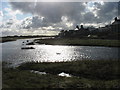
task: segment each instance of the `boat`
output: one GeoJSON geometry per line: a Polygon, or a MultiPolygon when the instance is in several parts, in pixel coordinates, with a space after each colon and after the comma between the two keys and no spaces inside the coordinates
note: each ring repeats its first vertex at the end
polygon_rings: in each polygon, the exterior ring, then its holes
{"type": "Polygon", "coordinates": [[[35,43],[33,42],[28,42],[30,43],[26,43],[26,45],[35,45],[35,43]]]}
{"type": "Polygon", "coordinates": [[[20,49],[36,49],[33,47],[23,47],[20,49]]]}
{"type": "Polygon", "coordinates": [[[62,53],[57,53],[55,54],[60,55],[62,53]]]}

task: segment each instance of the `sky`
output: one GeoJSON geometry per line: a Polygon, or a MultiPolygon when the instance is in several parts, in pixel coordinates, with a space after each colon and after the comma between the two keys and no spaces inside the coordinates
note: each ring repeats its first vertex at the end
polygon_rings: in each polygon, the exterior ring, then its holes
{"type": "Polygon", "coordinates": [[[14,2],[10,0],[5,0],[3,3],[3,0],[0,4],[0,32],[2,35],[3,36],[22,35],[55,35],[57,34],[62,30],[76,29],[75,28],[76,25],[84,25],[84,27],[94,26],[95,27],[101,27],[106,25],[111,24],[116,16],[119,17],[118,12],[118,2],[111,2],[99,1],[79,2],[57,2],[54,0],[46,0],[46,2],[39,2],[39,0],[30,1],[28,2],[24,0],[25,1],[20,2],[19,0],[14,2]]]}

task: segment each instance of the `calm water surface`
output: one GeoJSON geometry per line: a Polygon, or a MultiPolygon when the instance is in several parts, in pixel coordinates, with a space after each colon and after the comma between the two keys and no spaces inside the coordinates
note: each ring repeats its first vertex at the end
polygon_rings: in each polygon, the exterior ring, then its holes
{"type": "MultiPolygon", "coordinates": [[[[111,59],[119,59],[120,57],[118,57],[118,52],[120,48],[106,47],[98,47],[94,46],[96,47],[88,46],[64,46],[60,45],[62,46],[56,45],[29,45],[27,46],[31,46],[35,48],[36,49],[22,50],[21,51],[21,47],[24,47],[24,45],[22,45],[22,42],[27,40],[23,39],[20,39],[22,40],[13,41],[13,42],[0,43],[1,46],[2,44],[2,60],[5,61],[12,63],[12,65],[14,65],[15,66],[20,64],[21,63],[31,61],[48,62],[55,62],[64,61],[81,60],[88,59],[95,60],[106,59],[104,60],[111,59]]],[[[32,41],[34,39],[28,39],[32,41]]]]}

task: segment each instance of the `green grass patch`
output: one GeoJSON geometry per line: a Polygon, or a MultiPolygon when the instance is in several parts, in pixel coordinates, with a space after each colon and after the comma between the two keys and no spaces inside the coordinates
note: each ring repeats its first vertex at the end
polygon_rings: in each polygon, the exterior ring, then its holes
{"type": "Polygon", "coordinates": [[[21,70],[35,70],[39,71],[44,72],[44,71],[48,73],[55,74],[55,75],[59,73],[64,72],[77,76],[86,78],[97,79],[109,80],[110,79],[116,79],[120,78],[117,76],[120,76],[120,72],[117,72],[120,70],[118,70],[120,66],[120,62],[116,60],[81,60],[83,61],[79,61],[65,62],[53,62],[55,63],[45,62],[41,63],[37,62],[29,62],[25,63],[18,67],[21,70]]]}
{"type": "Polygon", "coordinates": [[[55,63],[47,62],[29,62],[21,64],[19,67],[15,68],[8,68],[4,66],[3,67],[3,88],[120,88],[120,80],[119,75],[120,77],[120,72],[119,68],[120,66],[120,62],[116,60],[84,60],[80,61],[64,62],[53,62],[55,63]],[[57,75],[60,73],[63,72],[68,73],[72,75],[72,77],[61,77],[57,75]],[[30,70],[40,71],[43,72],[47,72],[47,74],[46,75],[42,75],[30,72],[30,70]]]}

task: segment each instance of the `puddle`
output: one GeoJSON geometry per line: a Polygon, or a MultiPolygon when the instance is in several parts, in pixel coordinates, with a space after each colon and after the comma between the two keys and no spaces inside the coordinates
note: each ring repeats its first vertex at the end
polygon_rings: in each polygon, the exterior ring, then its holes
{"type": "MultiPolygon", "coordinates": [[[[44,72],[43,72],[32,70],[29,72],[34,73],[42,75],[46,75],[48,73],[44,72]]],[[[62,72],[63,73],[58,74],[58,76],[65,77],[72,77],[72,75],[62,72]]]]}
{"type": "Polygon", "coordinates": [[[58,76],[67,77],[73,77],[71,75],[63,72],[59,74],[58,75],[58,76]]]}
{"type": "Polygon", "coordinates": [[[30,72],[42,75],[46,75],[48,73],[44,72],[41,72],[33,70],[30,71],[30,72]]]}

